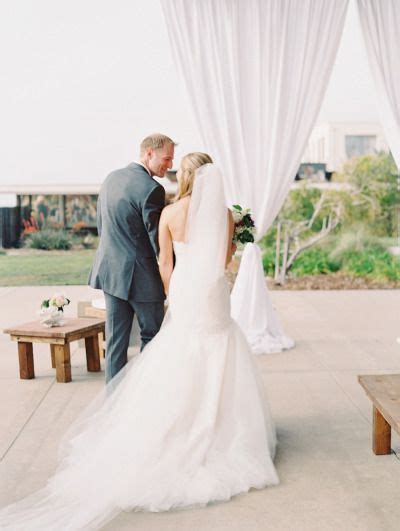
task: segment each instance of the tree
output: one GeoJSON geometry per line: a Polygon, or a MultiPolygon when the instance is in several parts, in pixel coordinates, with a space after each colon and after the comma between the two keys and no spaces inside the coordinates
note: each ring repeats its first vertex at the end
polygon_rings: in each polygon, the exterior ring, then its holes
{"type": "Polygon", "coordinates": [[[284,284],[287,274],[300,254],[324,239],[337,227],[341,220],[343,209],[343,193],[327,190],[322,191],[305,182],[296,190],[291,191],[278,218],[276,234],[275,283],[284,284]]]}
{"type": "Polygon", "coordinates": [[[367,225],[371,233],[383,237],[392,237],[397,235],[399,219],[400,195],[400,183],[398,170],[391,154],[381,152],[374,155],[369,155],[353,159],[343,166],[343,172],[334,177],[336,181],[347,183],[351,186],[350,196],[346,202],[343,219],[343,225],[351,225],[355,223],[367,225]]]}
{"type": "MultiPolygon", "coordinates": [[[[288,272],[301,254],[323,240],[335,230],[335,238],[329,238],[328,246],[336,245],[342,234],[362,234],[364,239],[370,241],[398,235],[400,216],[400,182],[397,169],[392,156],[385,152],[353,159],[345,165],[342,173],[335,175],[334,182],[341,183],[341,187],[320,189],[317,185],[309,181],[305,181],[295,188],[291,190],[275,223],[264,239],[264,245],[270,250],[265,256],[265,266],[268,271],[274,270],[276,283],[284,283],[288,272]],[[275,241],[275,261],[271,251],[275,241]]],[[[384,247],[388,244],[380,243],[384,247]]]]}

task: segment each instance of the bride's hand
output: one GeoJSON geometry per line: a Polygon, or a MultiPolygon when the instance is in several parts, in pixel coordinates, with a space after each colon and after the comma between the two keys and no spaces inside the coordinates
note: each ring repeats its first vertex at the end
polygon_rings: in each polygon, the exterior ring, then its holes
{"type": "Polygon", "coordinates": [[[172,237],[168,225],[168,207],[165,207],[161,214],[159,226],[159,245],[160,249],[159,260],[159,268],[160,274],[164,288],[165,295],[168,297],[169,289],[169,284],[173,269],[173,250],[172,237]]]}
{"type": "Polygon", "coordinates": [[[236,251],[237,247],[235,243],[233,242],[234,230],[234,222],[232,214],[232,213],[228,208],[228,221],[229,233],[227,245],[226,266],[226,268],[231,261],[233,256],[236,251]]]}

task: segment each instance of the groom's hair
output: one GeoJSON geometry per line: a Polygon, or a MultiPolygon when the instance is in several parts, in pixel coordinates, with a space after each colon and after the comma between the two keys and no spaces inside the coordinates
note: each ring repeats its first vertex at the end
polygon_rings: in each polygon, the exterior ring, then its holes
{"type": "Polygon", "coordinates": [[[145,138],[141,143],[140,148],[140,154],[144,153],[149,147],[155,150],[163,148],[165,144],[171,144],[175,146],[178,144],[169,137],[160,133],[153,133],[145,138]]]}

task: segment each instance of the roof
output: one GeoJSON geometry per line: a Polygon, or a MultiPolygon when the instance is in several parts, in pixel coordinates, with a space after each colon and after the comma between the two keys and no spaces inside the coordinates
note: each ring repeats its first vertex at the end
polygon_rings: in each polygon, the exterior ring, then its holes
{"type": "Polygon", "coordinates": [[[35,184],[29,183],[31,184],[12,184],[0,185],[0,194],[31,195],[83,195],[98,194],[101,184],[99,183],[86,183],[88,184],[74,183],[69,184],[45,183],[35,184]]]}

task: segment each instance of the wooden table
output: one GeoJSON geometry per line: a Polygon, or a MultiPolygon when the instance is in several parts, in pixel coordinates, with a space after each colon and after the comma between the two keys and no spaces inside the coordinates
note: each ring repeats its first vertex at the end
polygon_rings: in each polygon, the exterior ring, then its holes
{"type": "Polygon", "coordinates": [[[33,352],[33,343],[46,343],[50,344],[52,367],[56,369],[56,376],[57,382],[71,382],[70,343],[80,339],[85,339],[87,370],[91,372],[101,371],[99,351],[99,334],[104,334],[105,326],[105,321],[97,318],[66,318],[65,326],[46,328],[37,321],[32,322],[6,329],[4,333],[9,334],[12,340],[18,343],[19,366],[21,379],[30,379],[35,378],[33,352]]]}
{"type": "Polygon", "coordinates": [[[377,455],[391,454],[391,428],[395,429],[400,435],[400,374],[388,374],[386,375],[363,375],[358,377],[359,382],[372,402],[373,406],[373,452],[377,455]]]}
{"type": "MultiPolygon", "coordinates": [[[[95,317],[104,320],[106,319],[106,310],[104,309],[96,308],[92,306],[87,306],[84,311],[85,318],[86,317],[95,317]]],[[[100,353],[101,357],[105,359],[105,349],[106,347],[105,334],[103,333],[99,335],[100,353]]]]}

